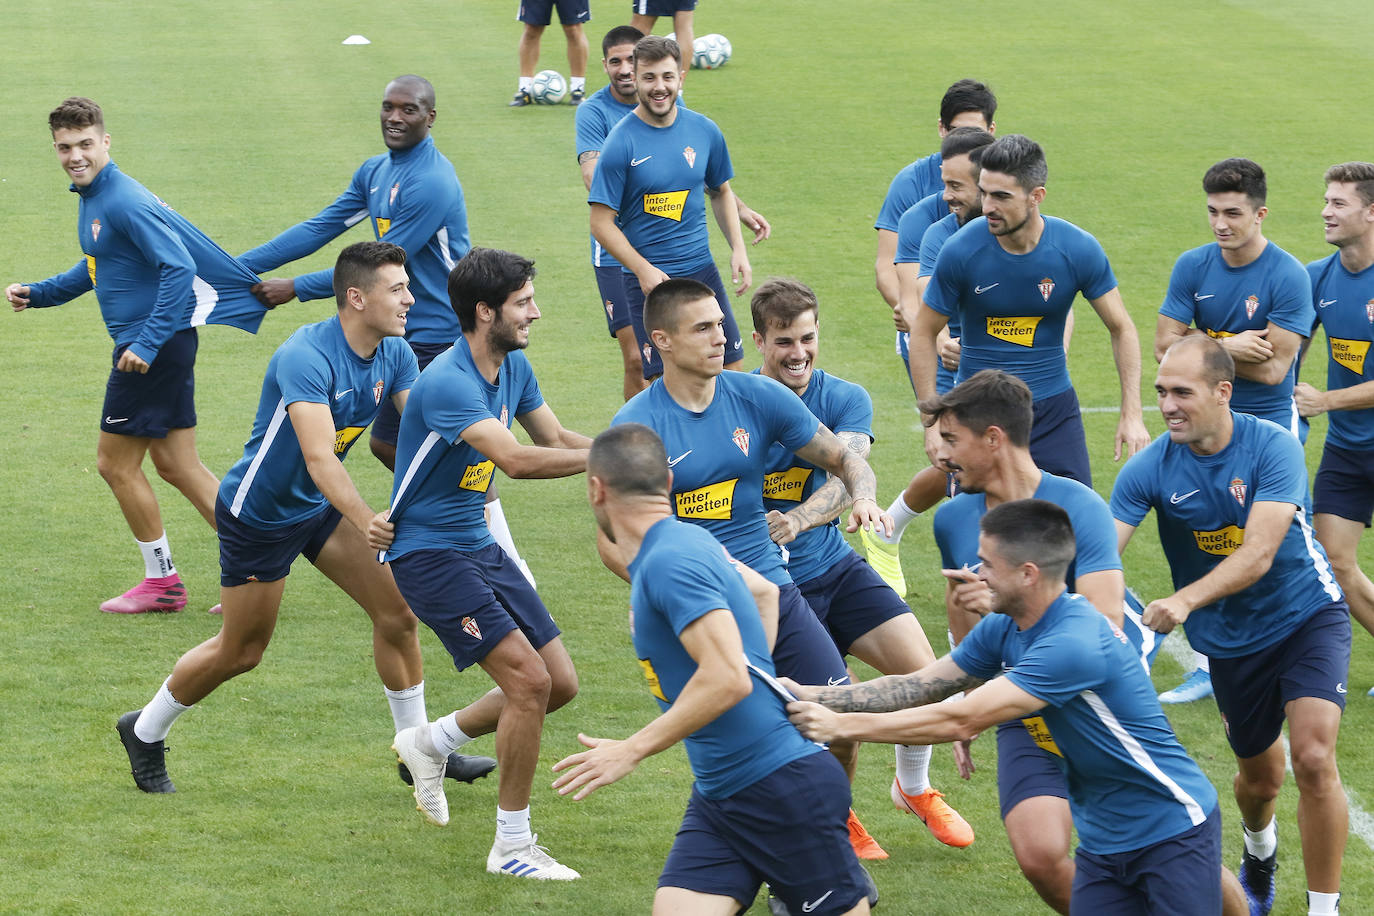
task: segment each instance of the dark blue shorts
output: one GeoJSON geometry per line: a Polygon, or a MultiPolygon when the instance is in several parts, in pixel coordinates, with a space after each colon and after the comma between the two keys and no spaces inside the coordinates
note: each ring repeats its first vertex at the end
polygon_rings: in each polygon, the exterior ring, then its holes
{"type": "Polygon", "coordinates": [[[632,0],[632,13],[636,14],[658,16],[671,16],[678,11],[690,11],[695,9],[697,0],[632,0]]]}
{"type": "MultiPolygon", "coordinates": [[[[644,363],[644,379],[652,379],[662,374],[663,366],[660,355],[650,342],[643,320],[644,296],[637,277],[632,273],[622,271],[629,313],[644,363]]],[[[711,287],[724,316],[723,330],[726,338],[724,361],[726,365],[741,361],[743,357],[742,338],[731,308],[730,301],[714,263],[702,269],[675,277],[695,279],[711,287]]]]}
{"type": "Polygon", "coordinates": [[[451,549],[421,549],[389,561],[399,590],[417,617],[434,631],[452,657],[459,672],[483,659],[506,635],[519,628],[537,651],[561,634],[533,587],[503,549],[494,544],[471,552],[451,549]]]}
{"type": "Polygon", "coordinates": [[[1127,587],[1124,594],[1123,621],[1123,631],[1135,651],[1140,655],[1144,669],[1148,673],[1152,668],[1153,662],[1163,645],[1165,636],[1143,625],[1143,612],[1145,604],[1131,588],[1127,587]]]}
{"type": "Polygon", "coordinates": [[[560,23],[566,26],[590,21],[589,0],[522,0],[516,20],[530,25],[545,26],[550,24],[554,6],[558,9],[560,23]]]}
{"type": "Polygon", "coordinates": [[[1315,513],[1322,513],[1360,522],[1369,528],[1374,517],[1374,451],[1358,451],[1341,448],[1328,442],[1324,448],[1320,465],[1314,479],[1313,492],[1313,509],[1315,513]]]}
{"type": "Polygon", "coordinates": [[[253,582],[271,582],[285,578],[297,556],[303,555],[313,564],[324,545],[341,521],[341,514],[331,505],[326,505],[321,511],[305,520],[283,528],[265,529],[255,527],[233,516],[225,502],[217,498],[215,510],[216,526],[220,549],[221,586],[234,587],[253,582]]]}
{"type": "Polygon", "coordinates": [[[848,912],[866,895],[866,881],[849,841],[846,823],[851,800],[847,776],[831,754],[819,751],[791,762],[725,799],[708,799],[694,789],[657,886],[678,887],[706,894],[729,896],[747,907],[754,900],[761,883],[767,881],[773,893],[785,901],[791,913],[832,914],[848,912]]]}
{"type": "MultiPolygon", "coordinates": [[[[170,430],[196,427],[194,367],[198,346],[197,329],[190,328],[175,333],[160,349],[146,373],[120,371],[112,368],[107,384],[100,427],[103,432],[142,438],[165,438],[170,430]]],[[[112,353],[112,366],[116,364],[128,346],[117,346],[112,353]]]]}
{"type": "MultiPolygon", "coordinates": [[[[398,438],[400,416],[389,396],[381,405],[372,424],[370,436],[374,440],[395,446],[398,438]]],[[[417,343],[411,342],[410,345],[417,358],[418,368],[422,370],[437,357],[451,348],[452,343],[417,343]]]]}
{"type": "Polygon", "coordinates": [[[1221,871],[1221,821],[1219,804],[1202,823],[1178,835],[1139,850],[1103,855],[1077,850],[1075,857],[1075,872],[1070,905],[1071,916],[1096,916],[1101,913],[1120,916],[1219,916],[1222,912],[1221,871]]]}
{"type": "Polygon", "coordinates": [[[791,678],[798,683],[812,685],[835,685],[849,683],[848,674],[843,660],[828,632],[795,584],[779,585],[779,615],[778,632],[772,655],[776,674],[791,678]]]}
{"type": "Polygon", "coordinates": [[[1351,627],[1347,603],[1342,600],[1322,607],[1284,639],[1253,654],[1230,658],[1209,658],[1216,700],[1231,748],[1238,758],[1254,757],[1268,749],[1280,736],[1287,703],[1296,699],[1309,697],[1329,700],[1344,710],[1351,649],[1351,627]]]}
{"type": "MultiPolygon", "coordinates": [[[[1003,820],[1020,802],[1033,797],[1050,796],[1068,799],[1067,779],[1063,768],[1058,764],[1054,755],[1040,747],[1031,736],[1023,719],[1013,719],[998,725],[996,735],[998,759],[998,786],[1000,813],[1003,820]]],[[[1043,728],[1043,718],[1027,717],[1043,728]]]]}
{"type": "Polygon", "coordinates": [[[803,596],[827,630],[840,654],[846,656],[856,640],[891,619],[912,613],[907,605],[858,554],[850,551],[847,556],[821,575],[798,585],[803,596]]]}
{"type": "Polygon", "coordinates": [[[1091,488],[1091,472],[1086,444],[1086,436],[1076,392],[1071,388],[1064,392],[1033,402],[1033,421],[1030,436],[1029,449],[1036,466],[1052,474],[1072,478],[1091,488]]]}
{"type": "Polygon", "coordinates": [[[619,330],[632,324],[629,312],[625,283],[625,273],[619,265],[594,268],[599,293],[606,316],[609,335],[615,337],[619,330]]]}

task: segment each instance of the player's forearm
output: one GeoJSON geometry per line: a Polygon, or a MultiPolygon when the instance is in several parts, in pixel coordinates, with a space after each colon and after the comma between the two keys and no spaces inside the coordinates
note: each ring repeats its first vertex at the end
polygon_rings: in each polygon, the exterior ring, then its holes
{"type": "Polygon", "coordinates": [[[814,701],[838,712],[853,713],[882,713],[908,709],[934,703],[978,683],[978,679],[965,675],[949,678],[917,672],[912,674],[886,676],[852,686],[820,687],[812,691],[814,701]]]}
{"type": "Polygon", "coordinates": [[[896,232],[879,228],[877,253],[875,259],[875,286],[889,307],[896,308],[899,302],[900,293],[899,284],[894,262],[898,241],[896,232]]]}
{"type": "Polygon", "coordinates": [[[727,184],[718,190],[717,194],[710,196],[713,215],[718,226],[725,237],[732,252],[744,251],[744,242],[739,220],[739,212],[736,199],[727,184]]]}
{"type": "Polygon", "coordinates": [[[1141,365],[1140,346],[1137,333],[1133,325],[1128,323],[1111,334],[1113,356],[1120,383],[1121,409],[1121,417],[1140,419],[1142,410],[1140,387],[1141,383],[1141,365]]]}
{"type": "Polygon", "coordinates": [[[1348,387],[1328,390],[1324,394],[1323,402],[1327,411],[1338,410],[1356,410],[1374,407],[1374,381],[1362,383],[1348,387]]]}
{"type": "Polygon", "coordinates": [[[1189,613],[1246,589],[1260,580],[1271,569],[1275,550],[1245,542],[1203,577],[1177,591],[1174,596],[1187,605],[1189,613]]]}
{"type": "Polygon", "coordinates": [[[960,703],[951,703],[884,713],[855,712],[839,716],[836,738],[851,741],[915,745],[931,745],[971,739],[981,731],[965,722],[957,709],[960,703]]]}
{"type": "Polygon", "coordinates": [[[601,216],[594,204],[589,228],[599,244],[627,269],[638,276],[653,265],[637,251],[616,223],[614,211],[605,210],[608,216],[601,216]]]}
{"type": "Polygon", "coordinates": [[[837,478],[832,476],[805,501],[787,513],[790,519],[796,524],[798,533],[819,527],[838,517],[844,509],[850,505],[852,500],[843,482],[837,478]]]}
{"type": "Polygon", "coordinates": [[[514,479],[548,479],[566,477],[585,471],[588,452],[588,447],[569,448],[561,447],[527,446],[521,445],[495,462],[506,475],[514,479]]]}
{"type": "Polygon", "coordinates": [[[306,458],[307,471],[321,493],[346,520],[366,537],[374,513],[362,497],[342,464],[333,454],[306,458]]]}
{"type": "Polygon", "coordinates": [[[1287,377],[1293,361],[1294,354],[1275,351],[1268,357],[1258,362],[1234,361],[1236,376],[1259,384],[1272,385],[1280,384],[1287,377]]]}
{"type": "Polygon", "coordinates": [[[699,661],[697,669],[667,710],[626,740],[638,761],[667,749],[716,719],[749,695],[753,687],[751,678],[742,660],[736,665],[721,660],[711,663],[699,661]]]}
{"type": "Polygon", "coordinates": [[[83,259],[67,271],[44,280],[28,284],[30,290],[28,307],[39,308],[61,305],[93,289],[87,262],[83,259]]]}

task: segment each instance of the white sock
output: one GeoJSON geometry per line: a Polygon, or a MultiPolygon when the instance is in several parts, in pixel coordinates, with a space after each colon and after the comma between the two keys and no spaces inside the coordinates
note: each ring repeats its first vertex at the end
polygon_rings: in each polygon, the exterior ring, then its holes
{"type": "Polygon", "coordinates": [[[1201,653],[1195,651],[1195,668],[1209,674],[1210,676],[1210,663],[1208,657],[1201,653]]]}
{"type": "Polygon", "coordinates": [[[917,795],[929,788],[929,765],[931,758],[931,747],[927,745],[918,746],[898,744],[894,746],[896,761],[896,777],[902,791],[910,795],[917,795]]]}
{"type": "Polygon", "coordinates": [[[577,91],[585,89],[586,79],[585,77],[570,77],[570,91],[577,91]]]}
{"type": "Polygon", "coordinates": [[[1336,916],[1339,911],[1338,907],[1341,893],[1324,893],[1307,890],[1309,916],[1336,916]]]}
{"type": "Polygon", "coordinates": [[[518,89],[521,91],[528,91],[532,85],[533,77],[521,76],[518,79],[518,89]]]}
{"type": "Polygon", "coordinates": [[[450,714],[434,721],[429,727],[430,738],[438,754],[446,757],[470,741],[471,737],[465,734],[458,725],[455,714],[450,714]]]}
{"type": "Polygon", "coordinates": [[[906,504],[903,494],[899,493],[887,510],[894,522],[892,534],[888,537],[875,527],[874,533],[883,541],[890,544],[895,544],[899,543],[905,528],[912,521],[921,514],[912,510],[906,504]]]}
{"type": "Polygon", "coordinates": [[[505,551],[512,561],[518,564],[522,561],[515,545],[499,499],[486,503],[487,524],[492,535],[497,544],[505,551]]]}
{"type": "Polygon", "coordinates": [[[145,564],[145,578],[162,578],[175,574],[176,570],[171,558],[170,549],[165,531],[159,538],[151,542],[136,541],[142,554],[145,564]]]}
{"type": "Polygon", "coordinates": [[[425,708],[424,689],[424,682],[420,681],[417,685],[394,691],[386,687],[385,692],[393,720],[395,731],[399,732],[407,728],[426,725],[428,721],[425,708]]]}
{"type": "Polygon", "coordinates": [[[1275,819],[1271,817],[1270,823],[1258,831],[1253,831],[1243,824],[1244,840],[1245,849],[1252,855],[1262,860],[1267,859],[1275,853],[1277,846],[1276,823],[1275,819]]]}
{"type": "Polygon", "coordinates": [[[178,703],[168,688],[169,677],[161,686],[152,699],[144,708],[134,726],[134,734],[139,740],[150,743],[164,740],[175,720],[191,707],[178,703]]]}
{"type": "Polygon", "coordinates": [[[530,845],[533,839],[530,826],[530,810],[528,806],[518,811],[505,811],[498,806],[497,813],[497,839],[504,848],[518,848],[530,845]]]}

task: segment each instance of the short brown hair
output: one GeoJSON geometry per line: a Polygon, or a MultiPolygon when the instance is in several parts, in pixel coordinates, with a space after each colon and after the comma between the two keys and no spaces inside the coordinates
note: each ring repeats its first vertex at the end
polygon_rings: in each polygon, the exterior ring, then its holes
{"type": "Polygon", "coordinates": [[[682,54],[676,41],[661,36],[647,35],[638,41],[635,45],[634,53],[636,70],[641,63],[650,64],[671,57],[681,68],[682,64],[682,54]]]}
{"type": "Polygon", "coordinates": [[[1353,183],[1365,207],[1374,203],[1374,163],[1359,161],[1353,161],[1331,166],[1325,173],[1324,180],[1325,184],[1338,183],[1353,183]]]}
{"type": "Polygon", "coordinates": [[[944,394],[922,400],[918,406],[931,426],[946,413],[979,436],[992,426],[1000,428],[1014,446],[1027,447],[1033,418],[1031,391],[1023,380],[1002,370],[986,369],[976,373],[944,394]]]}
{"type": "Polygon", "coordinates": [[[751,299],[751,315],[755,331],[761,335],[765,335],[770,324],[784,328],[789,326],[801,315],[809,311],[818,316],[818,300],[813,290],[805,284],[790,278],[772,278],[758,288],[751,299]]]}
{"type": "Polygon", "coordinates": [[[50,131],[55,134],[57,130],[65,129],[82,130],[94,126],[104,132],[103,113],[99,105],[91,99],[83,97],[69,97],[50,113],[49,118],[50,131]]]}

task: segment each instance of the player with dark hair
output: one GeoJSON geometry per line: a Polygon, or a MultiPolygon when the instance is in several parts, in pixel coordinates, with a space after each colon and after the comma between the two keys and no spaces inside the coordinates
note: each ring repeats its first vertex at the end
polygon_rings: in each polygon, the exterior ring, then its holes
{"type": "Polygon", "coordinates": [[[734,560],[706,530],[674,518],[668,454],[652,428],[623,422],[597,436],[588,459],[588,493],[601,535],[631,578],[632,635],[635,651],[663,715],[621,741],[578,735],[586,749],[557,762],[555,788],[579,800],[631,773],[642,760],[683,740],[695,780],[691,798],[659,881],[653,912],[733,915],[752,903],[763,880],[793,913],[868,913],[867,880],[848,843],[843,823],[850,795],[844,773],[834,758],[803,738],[787,720],[781,698],[768,686],[775,672],[769,651],[777,629],[777,588],[734,560]]]}
{"type": "Polygon", "coordinates": [[[400,589],[420,619],[438,635],[460,671],[476,663],[492,678],[496,687],[462,710],[398,732],[394,746],[415,776],[415,795],[420,812],[442,827],[450,818],[442,784],[445,758],[473,738],[495,731],[500,774],[496,836],[486,862],[487,872],[539,879],[573,880],[580,874],[554,860],[531,833],[529,803],[545,715],[572,700],[578,689],[577,675],[555,622],[522,571],[494,541],[483,519],[483,499],[496,467],[512,478],[555,478],[583,472],[590,440],[564,428],[544,401],[525,353],[532,323],[542,315],[534,300],[534,262],[507,251],[475,247],[453,268],[448,289],[462,332],[452,349],[436,358],[419,376],[402,420],[391,512],[396,538],[384,549],[400,589]],[[509,429],[518,420],[534,444],[522,445],[509,429]]]}
{"type": "Polygon", "coordinates": [[[583,24],[590,21],[589,0],[520,0],[517,18],[523,25],[518,51],[519,61],[518,88],[508,107],[524,107],[534,102],[529,92],[537,68],[543,32],[551,22],[554,6],[558,9],[560,23],[565,34],[570,72],[569,83],[569,101],[572,106],[580,105],[585,98],[586,69],[588,54],[588,43],[583,24]]]}
{"type": "Polygon", "coordinates": [[[256,331],[265,311],[248,292],[258,277],[112,162],[101,107],[88,98],[71,97],[49,114],[49,126],[58,160],[79,197],[78,234],[84,257],[68,271],[38,282],[9,284],[4,292],[14,311],[61,305],[94,289],[107,330],[115,344],[104,400],[96,465],[117,501],[145,562],[145,577],[136,587],[99,605],[102,612],[130,613],[179,611],[186,603],[186,589],[174,565],[156,496],[141,466],[149,454],[160,476],[180,491],[213,528],[217,479],[200,460],[195,442],[194,365],[198,348],[197,326],[209,322],[256,331]]]}

